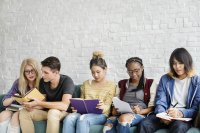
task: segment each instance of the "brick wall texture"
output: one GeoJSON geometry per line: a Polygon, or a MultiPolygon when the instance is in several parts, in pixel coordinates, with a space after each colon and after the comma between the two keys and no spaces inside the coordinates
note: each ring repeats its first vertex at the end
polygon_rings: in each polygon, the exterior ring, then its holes
{"type": "Polygon", "coordinates": [[[127,58],[134,56],[138,56],[142,58],[144,63],[146,76],[159,80],[160,76],[168,72],[169,67],[168,62],[171,52],[178,47],[185,47],[192,55],[196,72],[199,74],[200,70],[200,1],[198,0],[1,0],[0,3],[0,93],[5,93],[11,88],[12,84],[19,74],[19,69],[21,62],[24,58],[32,57],[40,61],[49,56],[57,56],[60,60],[62,64],[61,73],[69,75],[77,85],[88,79],[92,78],[89,68],[89,63],[93,50],[98,50],[103,51],[108,65],[108,69],[107,78],[117,81],[124,78],[128,78],[124,64],[127,58]]]}

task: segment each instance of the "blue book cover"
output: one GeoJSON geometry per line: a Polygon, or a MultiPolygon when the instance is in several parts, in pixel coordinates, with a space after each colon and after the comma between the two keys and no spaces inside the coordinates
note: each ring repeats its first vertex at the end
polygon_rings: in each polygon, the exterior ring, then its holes
{"type": "Polygon", "coordinates": [[[77,109],[77,113],[84,114],[91,113],[98,114],[102,114],[102,110],[97,108],[96,107],[99,102],[99,101],[98,99],[94,99],[90,100],[77,98],[74,98],[70,99],[70,100],[72,108],[73,106],[76,111],[77,109]]]}

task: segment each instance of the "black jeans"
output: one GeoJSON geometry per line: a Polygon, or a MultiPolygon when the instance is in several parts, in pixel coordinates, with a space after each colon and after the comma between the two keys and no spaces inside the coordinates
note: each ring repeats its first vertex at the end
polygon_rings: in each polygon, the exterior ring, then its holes
{"type": "Polygon", "coordinates": [[[143,120],[139,123],[137,129],[137,133],[153,133],[159,129],[164,128],[170,129],[169,130],[169,132],[172,133],[186,133],[189,128],[191,127],[191,123],[189,122],[177,121],[177,120],[172,122],[168,125],[166,125],[163,123],[161,123],[159,118],[157,118],[155,114],[151,114],[153,115],[150,115],[143,120]]]}

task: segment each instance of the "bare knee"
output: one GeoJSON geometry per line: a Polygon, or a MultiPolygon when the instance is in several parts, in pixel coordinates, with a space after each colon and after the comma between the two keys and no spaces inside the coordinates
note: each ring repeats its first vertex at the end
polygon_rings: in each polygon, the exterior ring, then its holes
{"type": "Polygon", "coordinates": [[[11,120],[11,126],[13,126],[18,127],[19,125],[19,112],[14,112],[16,113],[13,113],[11,120]]]}
{"type": "Polygon", "coordinates": [[[60,110],[55,109],[51,109],[48,111],[47,118],[48,119],[59,119],[61,112],[60,110]]]}
{"type": "Polygon", "coordinates": [[[6,111],[2,111],[0,114],[0,122],[4,121],[11,118],[13,113],[14,112],[10,111],[4,110],[6,111]]]}
{"type": "Polygon", "coordinates": [[[23,119],[31,119],[30,112],[25,109],[21,109],[23,110],[20,110],[19,114],[19,118],[20,120],[23,119]]]}
{"type": "Polygon", "coordinates": [[[124,122],[124,124],[129,123],[131,123],[134,118],[132,114],[123,114],[119,117],[118,121],[119,119],[119,123],[123,124],[124,122]]]}

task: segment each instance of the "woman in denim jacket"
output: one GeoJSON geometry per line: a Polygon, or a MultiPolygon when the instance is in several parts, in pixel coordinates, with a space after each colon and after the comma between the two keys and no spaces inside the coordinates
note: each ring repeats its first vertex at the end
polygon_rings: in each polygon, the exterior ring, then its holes
{"type": "Polygon", "coordinates": [[[151,115],[142,121],[138,127],[138,133],[152,133],[161,128],[168,128],[170,132],[171,133],[185,133],[191,126],[191,121],[187,122],[186,122],[179,120],[169,120],[163,119],[156,117],[156,114],[166,112],[169,116],[176,118],[192,118],[194,119],[197,113],[199,104],[200,102],[200,77],[195,75],[194,76],[193,63],[192,58],[188,51],[184,48],[176,48],[172,53],[169,60],[170,67],[170,71],[169,73],[162,76],[159,83],[155,100],[155,110],[154,112],[155,114],[151,115]]]}

